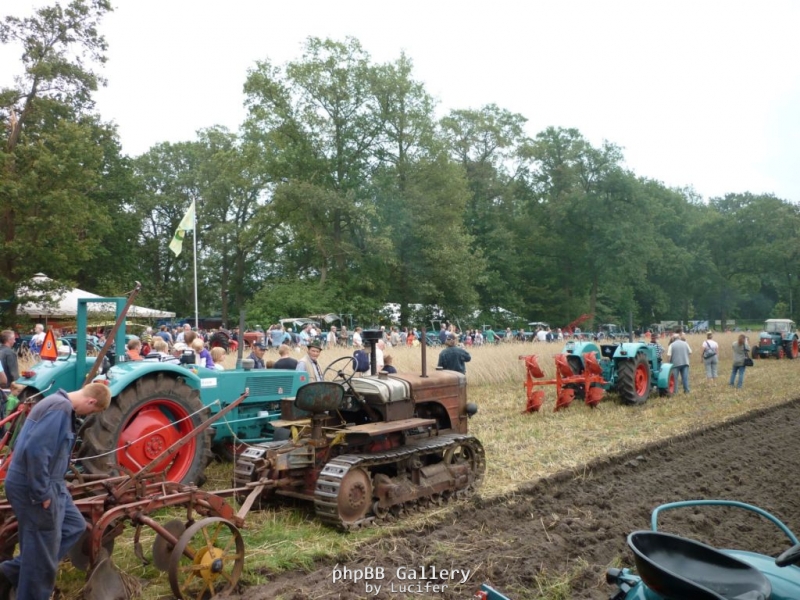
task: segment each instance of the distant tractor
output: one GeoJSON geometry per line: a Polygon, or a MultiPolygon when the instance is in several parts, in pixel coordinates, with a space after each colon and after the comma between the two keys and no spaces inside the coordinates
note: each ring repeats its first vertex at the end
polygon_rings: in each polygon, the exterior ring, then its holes
{"type": "Polygon", "coordinates": [[[759,335],[758,346],[752,349],[752,358],[768,358],[773,356],[779,359],[784,358],[794,359],[798,357],[799,345],[795,323],[789,319],[767,319],[763,330],[759,335]]]}
{"type": "Polygon", "coordinates": [[[544,400],[544,391],[535,389],[539,386],[556,385],[556,410],[567,407],[576,398],[582,399],[590,406],[594,407],[600,402],[606,392],[615,392],[625,404],[634,405],[644,403],[655,388],[663,396],[671,396],[676,391],[676,373],[672,364],[659,361],[655,348],[643,343],[625,343],[598,345],[592,342],[568,341],[561,355],[555,355],[556,373],[555,379],[546,379],[535,355],[519,357],[525,360],[527,372],[526,388],[528,399],[526,412],[538,411],[544,400]]]}
{"type": "Polygon", "coordinates": [[[599,328],[596,337],[599,340],[608,339],[613,340],[622,339],[628,337],[628,333],[623,330],[618,324],[602,324],[599,328]]]}

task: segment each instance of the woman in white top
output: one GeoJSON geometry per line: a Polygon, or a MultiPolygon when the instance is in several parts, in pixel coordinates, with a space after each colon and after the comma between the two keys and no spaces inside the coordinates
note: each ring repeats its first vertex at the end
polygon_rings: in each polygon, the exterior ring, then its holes
{"type": "Polygon", "coordinates": [[[719,351],[718,343],[713,338],[713,334],[710,330],[707,334],[707,338],[703,343],[701,350],[702,350],[702,358],[705,368],[707,380],[713,385],[718,375],[719,351]]]}

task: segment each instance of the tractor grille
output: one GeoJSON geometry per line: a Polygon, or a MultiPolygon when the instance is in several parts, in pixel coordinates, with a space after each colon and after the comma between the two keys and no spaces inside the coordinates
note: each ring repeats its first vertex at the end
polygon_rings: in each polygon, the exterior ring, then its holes
{"type": "Polygon", "coordinates": [[[294,380],[294,376],[290,375],[284,376],[275,376],[247,377],[245,381],[245,385],[250,391],[250,397],[259,396],[269,396],[279,398],[293,396],[294,392],[293,386],[294,380]]]}

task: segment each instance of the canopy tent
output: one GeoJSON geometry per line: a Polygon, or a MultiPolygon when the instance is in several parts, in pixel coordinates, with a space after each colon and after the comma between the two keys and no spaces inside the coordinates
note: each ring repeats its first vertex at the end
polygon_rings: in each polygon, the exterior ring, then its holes
{"type": "MultiPolygon", "coordinates": [[[[18,306],[17,313],[35,317],[62,317],[77,316],[78,298],[100,298],[101,296],[76,288],[53,293],[52,301],[30,302],[18,306]]],[[[57,286],[56,282],[42,273],[37,273],[30,284],[21,286],[16,295],[20,297],[35,297],[44,295],[43,288],[50,288],[57,286]]],[[[126,317],[130,318],[174,318],[176,313],[132,305],[126,317]]],[[[113,314],[115,310],[114,305],[110,303],[88,303],[88,310],[91,315],[113,314]]]]}

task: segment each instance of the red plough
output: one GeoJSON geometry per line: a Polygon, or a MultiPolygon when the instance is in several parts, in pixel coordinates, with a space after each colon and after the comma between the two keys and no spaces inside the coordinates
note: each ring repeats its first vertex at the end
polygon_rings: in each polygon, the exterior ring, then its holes
{"type": "Polygon", "coordinates": [[[548,385],[556,385],[556,400],[555,411],[568,407],[576,397],[583,397],[587,406],[594,407],[600,402],[605,392],[604,387],[609,383],[602,377],[602,369],[593,352],[583,353],[583,363],[576,374],[566,354],[555,355],[556,371],[554,379],[544,379],[545,375],[538,363],[538,357],[534,355],[520,356],[519,359],[525,361],[526,371],[526,380],[525,385],[527,396],[527,404],[524,412],[537,412],[544,403],[545,391],[536,387],[548,385]]]}

